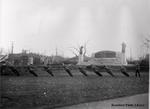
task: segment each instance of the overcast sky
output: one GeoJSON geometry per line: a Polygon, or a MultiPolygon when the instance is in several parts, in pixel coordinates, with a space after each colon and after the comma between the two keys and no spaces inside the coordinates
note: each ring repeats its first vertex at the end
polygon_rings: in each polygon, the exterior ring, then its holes
{"type": "Polygon", "coordinates": [[[1,7],[1,25],[0,46],[7,50],[10,49],[11,43],[14,42],[14,52],[21,52],[22,49],[26,49],[31,51],[36,52],[44,53],[48,55],[55,54],[56,46],[60,55],[69,56],[73,56],[71,51],[71,47],[77,47],[82,44],[87,43],[87,51],[88,55],[94,52],[102,50],[108,50],[121,51],[121,43],[124,41],[127,45],[127,55],[129,56],[131,50],[133,58],[140,55],[142,50],[141,47],[141,43],[143,39],[143,36],[147,36],[150,32],[150,0],[2,0],[1,7]]]}

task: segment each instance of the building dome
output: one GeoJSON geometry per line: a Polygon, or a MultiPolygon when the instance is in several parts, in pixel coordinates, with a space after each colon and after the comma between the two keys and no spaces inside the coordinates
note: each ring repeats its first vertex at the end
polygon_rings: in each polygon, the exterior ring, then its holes
{"type": "Polygon", "coordinates": [[[94,58],[116,58],[116,52],[114,51],[98,51],[100,52],[96,52],[94,55],[94,58]]]}

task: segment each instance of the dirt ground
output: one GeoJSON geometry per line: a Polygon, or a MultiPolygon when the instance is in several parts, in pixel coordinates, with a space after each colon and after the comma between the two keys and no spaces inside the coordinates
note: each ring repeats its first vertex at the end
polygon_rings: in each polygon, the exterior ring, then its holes
{"type": "Polygon", "coordinates": [[[74,72],[74,77],[69,77],[67,74],[63,75],[55,74],[54,78],[48,75],[46,76],[35,77],[31,76],[22,76],[18,77],[12,76],[2,76],[0,77],[1,81],[1,85],[0,89],[1,95],[1,108],[6,109],[28,109],[34,107],[38,107],[46,105],[47,107],[51,109],[52,108],[59,107],[76,104],[94,101],[103,100],[120,97],[127,96],[144,93],[148,93],[148,76],[149,78],[148,72],[142,72],[142,74],[141,78],[135,78],[134,73],[130,73],[130,77],[127,77],[119,73],[115,73],[116,77],[112,77],[104,72],[102,73],[104,77],[100,77],[98,76],[93,74],[86,77],[82,75],[79,75],[74,72]]]}

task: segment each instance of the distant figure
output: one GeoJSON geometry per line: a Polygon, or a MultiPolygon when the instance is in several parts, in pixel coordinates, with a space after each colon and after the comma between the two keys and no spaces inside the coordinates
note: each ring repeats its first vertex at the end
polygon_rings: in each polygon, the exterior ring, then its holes
{"type": "Polygon", "coordinates": [[[135,76],[138,77],[139,76],[140,78],[140,67],[139,63],[136,63],[136,67],[135,76]]]}

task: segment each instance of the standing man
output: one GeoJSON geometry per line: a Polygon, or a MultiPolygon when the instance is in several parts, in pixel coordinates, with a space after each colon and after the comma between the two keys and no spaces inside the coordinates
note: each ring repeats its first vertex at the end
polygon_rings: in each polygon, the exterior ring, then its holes
{"type": "Polygon", "coordinates": [[[138,62],[136,63],[136,67],[135,76],[138,77],[139,76],[140,78],[140,66],[138,62]]]}

